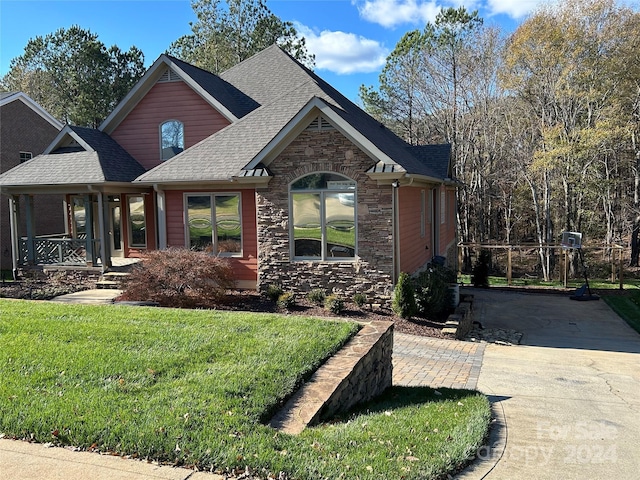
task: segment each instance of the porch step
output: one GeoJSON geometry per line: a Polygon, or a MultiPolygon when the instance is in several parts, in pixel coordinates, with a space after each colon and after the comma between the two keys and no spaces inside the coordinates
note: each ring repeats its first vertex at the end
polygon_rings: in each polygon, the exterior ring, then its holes
{"type": "Polygon", "coordinates": [[[122,280],[128,276],[128,273],[120,272],[105,272],[96,284],[96,288],[101,289],[122,289],[122,280]]]}

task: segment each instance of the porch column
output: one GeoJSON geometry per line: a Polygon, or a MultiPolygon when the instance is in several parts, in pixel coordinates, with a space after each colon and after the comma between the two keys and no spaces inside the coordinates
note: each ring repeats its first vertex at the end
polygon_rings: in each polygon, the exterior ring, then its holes
{"type": "Polygon", "coordinates": [[[14,280],[17,280],[17,274],[18,266],[20,263],[21,252],[20,239],[20,221],[19,198],[16,194],[9,197],[10,232],[11,234],[11,244],[12,266],[13,276],[14,280]]]}
{"type": "Polygon", "coordinates": [[[166,217],[166,203],[165,192],[162,190],[157,190],[156,194],[157,212],[158,247],[159,250],[163,250],[167,248],[167,240],[166,217]]]}
{"type": "Polygon", "coordinates": [[[26,224],[27,246],[27,265],[34,265],[36,261],[35,240],[34,196],[30,195],[24,195],[26,203],[26,224]]]}
{"type": "Polygon", "coordinates": [[[110,236],[107,227],[109,220],[109,206],[108,199],[105,200],[105,194],[99,192],[98,197],[98,215],[100,242],[100,257],[103,271],[112,266],[111,261],[110,236]]]}
{"type": "Polygon", "coordinates": [[[85,259],[87,266],[93,266],[96,262],[96,257],[94,251],[94,246],[93,242],[94,238],[93,213],[93,207],[92,196],[87,194],[83,198],[85,214],[86,247],[86,259],[85,259]]]}

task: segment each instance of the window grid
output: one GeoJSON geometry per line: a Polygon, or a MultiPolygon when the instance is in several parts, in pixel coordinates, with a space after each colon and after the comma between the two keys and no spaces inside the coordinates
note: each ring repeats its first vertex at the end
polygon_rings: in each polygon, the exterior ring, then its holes
{"type": "Polygon", "coordinates": [[[188,248],[205,251],[219,256],[236,257],[241,257],[243,253],[241,211],[241,194],[236,192],[218,192],[216,193],[193,193],[185,194],[184,202],[185,210],[185,244],[188,248]],[[198,202],[207,202],[203,212],[196,216],[195,199],[199,198],[198,202]],[[194,207],[190,209],[190,199],[193,199],[194,207]],[[210,213],[205,213],[208,208],[210,213]]]}
{"type": "Polygon", "coordinates": [[[357,256],[357,233],[356,182],[344,176],[330,172],[316,172],[297,179],[290,186],[290,254],[292,259],[298,261],[353,261],[357,256]],[[306,179],[323,178],[327,185],[317,188],[309,188],[300,186],[306,179]],[[317,202],[316,213],[310,215],[308,206],[317,202]],[[309,232],[320,230],[315,234],[302,234],[298,236],[305,228],[309,232]],[[301,217],[306,217],[306,223],[297,224],[301,217]],[[304,201],[312,200],[309,204],[304,205],[304,201]],[[305,248],[304,242],[310,244],[305,248]],[[316,248],[319,241],[320,249],[316,248]]]}

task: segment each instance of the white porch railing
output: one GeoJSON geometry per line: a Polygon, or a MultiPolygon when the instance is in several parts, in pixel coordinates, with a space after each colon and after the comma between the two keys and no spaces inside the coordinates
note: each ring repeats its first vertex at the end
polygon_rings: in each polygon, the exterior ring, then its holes
{"type": "MultiPolygon", "coordinates": [[[[87,264],[87,239],[77,238],[65,238],[59,235],[50,235],[48,236],[40,236],[33,239],[34,251],[34,262],[36,265],[43,264],[54,264],[78,266],[83,266],[87,264]]],[[[20,241],[20,265],[29,265],[28,239],[24,237],[20,241]]],[[[100,239],[93,239],[92,252],[99,252],[100,246],[100,239]]]]}

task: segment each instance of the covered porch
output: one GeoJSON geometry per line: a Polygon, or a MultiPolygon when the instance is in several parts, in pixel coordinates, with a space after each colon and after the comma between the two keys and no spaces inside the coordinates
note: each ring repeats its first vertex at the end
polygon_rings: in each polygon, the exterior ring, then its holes
{"type": "Polygon", "coordinates": [[[36,230],[38,211],[34,207],[34,199],[37,194],[29,193],[14,194],[9,197],[10,215],[12,263],[14,276],[18,269],[26,267],[49,266],[95,268],[104,272],[130,258],[138,259],[147,248],[155,248],[155,235],[148,239],[148,232],[153,232],[154,196],[151,192],[128,188],[118,192],[66,193],[61,207],[65,212],[65,221],[59,233],[42,235],[36,230]]]}
{"type": "Polygon", "coordinates": [[[20,267],[33,267],[43,265],[55,265],[73,267],[98,268],[105,272],[112,266],[115,258],[140,257],[143,250],[156,248],[155,227],[155,194],[152,187],[133,185],[133,181],[146,170],[109,136],[99,130],[66,125],[44,153],[13,168],[0,176],[1,192],[9,197],[12,261],[14,276],[20,267]],[[36,230],[38,212],[34,205],[34,197],[46,194],[59,194],[64,198],[60,208],[64,208],[64,225],[60,225],[60,233],[43,235],[36,230]]]}

